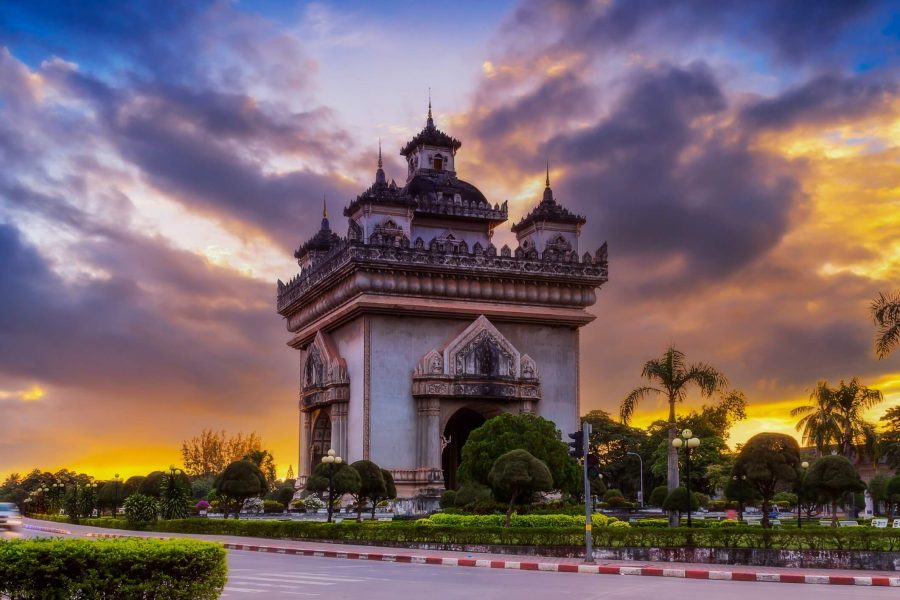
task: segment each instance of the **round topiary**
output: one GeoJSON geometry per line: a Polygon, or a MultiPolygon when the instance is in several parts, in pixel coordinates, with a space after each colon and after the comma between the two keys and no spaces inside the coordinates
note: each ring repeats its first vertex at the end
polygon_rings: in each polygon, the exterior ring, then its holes
{"type": "MultiPolygon", "coordinates": [[[[663,504],[663,508],[668,511],[686,512],[689,510],[688,499],[688,494],[686,488],[682,487],[678,487],[671,491],[666,498],[663,504]]],[[[691,494],[690,499],[690,510],[695,511],[701,506],[696,494],[691,494]]]]}
{"type": "Polygon", "coordinates": [[[445,490],[441,496],[439,503],[440,507],[443,509],[454,507],[456,504],[457,492],[454,490],[445,490]]]}
{"type": "Polygon", "coordinates": [[[669,494],[669,490],[664,484],[653,489],[650,495],[648,502],[649,505],[658,507],[662,507],[666,499],[669,494]]]}

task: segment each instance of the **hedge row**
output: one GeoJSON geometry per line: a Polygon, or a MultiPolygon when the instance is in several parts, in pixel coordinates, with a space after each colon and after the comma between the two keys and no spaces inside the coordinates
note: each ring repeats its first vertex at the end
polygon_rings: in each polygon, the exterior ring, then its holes
{"type": "MultiPolygon", "coordinates": [[[[268,538],[376,543],[456,544],[546,546],[580,546],[583,542],[583,527],[516,527],[506,528],[493,526],[475,527],[440,525],[423,526],[410,522],[365,522],[345,521],[340,523],[205,519],[157,521],[152,527],[154,531],[180,533],[231,535],[268,538]]],[[[677,528],[667,529],[610,526],[593,528],[594,545],[600,547],[668,547],[759,548],[778,549],[900,551],[900,532],[867,528],[763,529],[759,527],[735,526],[700,529],[677,528]]],[[[124,529],[133,528],[125,520],[104,518],[85,520],[84,524],[124,529]]]]}
{"type": "Polygon", "coordinates": [[[60,600],[88,598],[99,600],[202,600],[218,598],[225,586],[227,573],[226,552],[220,544],[186,539],[166,541],[150,539],[81,540],[31,539],[0,542],[0,596],[16,600],[52,598],[60,600]]]}
{"type": "MultiPolygon", "coordinates": [[[[504,525],[506,515],[473,515],[436,513],[427,518],[416,520],[417,525],[463,527],[499,527],[504,525]]],[[[584,527],[584,515],[576,516],[557,514],[520,515],[514,513],[511,517],[511,527],[520,528],[544,528],[549,527],[580,528],[584,527]]],[[[592,517],[593,526],[602,527],[617,523],[616,527],[629,525],[605,514],[595,513],[592,517]]]]}

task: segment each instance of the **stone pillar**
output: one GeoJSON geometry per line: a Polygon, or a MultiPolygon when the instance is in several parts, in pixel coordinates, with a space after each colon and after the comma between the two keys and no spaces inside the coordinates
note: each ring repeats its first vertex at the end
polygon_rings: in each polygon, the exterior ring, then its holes
{"type": "Polygon", "coordinates": [[[348,436],[348,402],[336,402],[331,405],[330,414],[332,425],[332,448],[336,451],[337,455],[343,458],[347,463],[354,462],[348,455],[348,447],[349,443],[348,436]]]}
{"type": "Polygon", "coordinates": [[[419,469],[441,470],[441,442],[440,419],[440,402],[438,398],[420,398],[417,403],[418,414],[417,421],[417,465],[419,469]]]}

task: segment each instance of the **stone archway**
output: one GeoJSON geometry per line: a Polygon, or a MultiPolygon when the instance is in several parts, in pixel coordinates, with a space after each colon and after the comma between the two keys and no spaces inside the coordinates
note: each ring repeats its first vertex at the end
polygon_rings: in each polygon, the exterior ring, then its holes
{"type": "Polygon", "coordinates": [[[487,421],[486,417],[473,409],[464,407],[456,411],[449,419],[444,429],[442,438],[444,442],[441,458],[444,482],[446,489],[458,489],[457,472],[461,459],[462,448],[472,431],[487,421]]]}

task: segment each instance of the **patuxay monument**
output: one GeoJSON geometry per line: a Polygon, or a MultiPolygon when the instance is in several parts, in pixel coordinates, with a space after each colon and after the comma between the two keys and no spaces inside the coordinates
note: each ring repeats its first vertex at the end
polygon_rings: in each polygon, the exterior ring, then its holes
{"type": "Polygon", "coordinates": [[[607,246],[579,255],[578,238],[586,219],[567,210],[554,198],[548,177],[542,199],[528,215],[511,227],[519,246],[497,248],[492,242],[493,231],[508,220],[507,203],[491,203],[475,186],[458,178],[454,162],[462,143],[435,127],[430,107],[425,127],[400,150],[409,165],[403,186],[387,179],[379,156],[374,183],[343,210],[348,222],[343,236],[332,230],[325,214],[319,231],[295,252],[301,272],[287,283],[278,282],[277,307],[291,335],[288,344],[299,352],[299,488],[330,446],[349,462],[365,458],[392,472],[400,498],[422,507],[431,505],[445,488],[455,488],[461,449],[470,431],[501,412],[534,413],[551,420],[565,433],[579,427],[579,328],[595,319],[586,309],[596,301],[596,291],[607,279],[607,246]]]}

